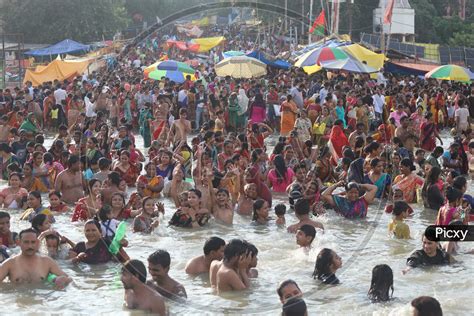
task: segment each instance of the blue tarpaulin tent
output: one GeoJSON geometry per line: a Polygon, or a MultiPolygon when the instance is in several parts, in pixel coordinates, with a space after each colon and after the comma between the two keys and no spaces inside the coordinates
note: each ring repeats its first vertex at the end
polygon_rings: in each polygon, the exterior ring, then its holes
{"type": "Polygon", "coordinates": [[[85,53],[90,50],[90,45],[85,45],[69,39],[67,39],[48,47],[40,49],[27,51],[25,54],[31,56],[37,57],[46,56],[51,56],[61,54],[68,54],[85,53]]]}
{"type": "Polygon", "coordinates": [[[279,59],[272,61],[265,57],[265,54],[257,50],[255,50],[245,55],[259,60],[269,66],[272,67],[280,68],[285,69],[289,69],[292,65],[286,61],[279,59]]]}

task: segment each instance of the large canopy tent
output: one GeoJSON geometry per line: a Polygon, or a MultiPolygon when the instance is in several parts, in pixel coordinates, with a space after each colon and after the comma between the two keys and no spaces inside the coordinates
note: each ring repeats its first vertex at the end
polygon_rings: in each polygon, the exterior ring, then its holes
{"type": "Polygon", "coordinates": [[[25,74],[23,82],[25,83],[28,81],[32,82],[33,86],[37,86],[44,83],[49,81],[71,79],[76,76],[81,75],[86,71],[88,66],[94,59],[88,59],[76,61],[64,61],[59,59],[55,59],[50,63],[46,66],[37,66],[35,71],[28,69],[25,74]]]}
{"type": "Polygon", "coordinates": [[[66,54],[83,54],[87,53],[90,49],[90,45],[82,44],[70,39],[65,39],[65,40],[50,46],[43,48],[29,51],[25,52],[25,55],[36,57],[46,57],[50,56],[52,57],[57,55],[66,54]]]}

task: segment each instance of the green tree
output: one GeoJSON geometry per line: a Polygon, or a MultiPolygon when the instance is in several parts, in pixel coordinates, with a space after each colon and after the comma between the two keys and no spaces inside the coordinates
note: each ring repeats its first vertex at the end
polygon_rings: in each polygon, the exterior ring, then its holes
{"type": "Polygon", "coordinates": [[[115,32],[122,30],[127,25],[128,21],[123,0],[83,0],[79,1],[75,0],[9,0],[4,5],[0,13],[4,22],[5,33],[23,33],[25,42],[36,43],[53,43],[68,38],[85,42],[102,40],[102,38],[111,38],[115,32]]]}

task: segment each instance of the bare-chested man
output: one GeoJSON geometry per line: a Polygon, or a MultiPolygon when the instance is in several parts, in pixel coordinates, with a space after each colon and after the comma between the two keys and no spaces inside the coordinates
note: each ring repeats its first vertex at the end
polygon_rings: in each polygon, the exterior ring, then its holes
{"type": "Polygon", "coordinates": [[[181,108],[179,111],[179,119],[175,120],[171,126],[170,131],[166,145],[169,146],[171,142],[174,144],[178,144],[179,142],[187,140],[187,136],[191,131],[191,122],[187,118],[187,109],[181,108]]]}
{"type": "Polygon", "coordinates": [[[30,228],[24,230],[19,233],[19,243],[21,250],[20,254],[10,258],[0,265],[0,283],[8,276],[10,282],[17,284],[39,283],[49,281],[53,282],[58,290],[67,286],[72,280],[62,271],[54,260],[49,257],[39,255],[37,252],[39,248],[40,244],[37,233],[34,229],[30,228]],[[49,280],[48,275],[50,274],[56,275],[49,280]]]}
{"type": "Polygon", "coordinates": [[[244,185],[243,194],[241,192],[240,197],[238,203],[237,209],[237,213],[238,213],[242,215],[251,215],[253,211],[253,205],[254,201],[258,198],[257,188],[256,184],[252,183],[244,185]]]}
{"type": "Polygon", "coordinates": [[[77,202],[80,198],[84,197],[83,182],[83,178],[82,174],[80,170],[80,161],[79,157],[75,155],[71,155],[68,160],[68,168],[58,174],[55,183],[55,190],[61,192],[63,201],[71,204],[77,202]]]}
{"type": "Polygon", "coordinates": [[[226,246],[224,250],[224,256],[222,262],[219,264],[211,265],[210,274],[211,286],[216,289],[218,293],[229,291],[235,291],[247,289],[250,285],[249,277],[247,271],[251,263],[251,255],[249,249],[242,240],[232,239],[226,246]]]}
{"type": "Polygon", "coordinates": [[[166,310],[163,298],[160,294],[148,286],[146,284],[146,279],[147,273],[145,265],[140,260],[128,260],[123,266],[121,280],[125,290],[124,299],[127,308],[142,310],[148,313],[157,314],[162,316],[166,315],[166,310]]]}
{"type": "Polygon", "coordinates": [[[216,260],[222,260],[225,245],[225,241],[218,237],[210,237],[205,243],[203,248],[204,254],[197,257],[191,259],[187,264],[185,268],[185,271],[187,274],[195,276],[204,273],[208,273],[210,270],[211,263],[216,260]]]}
{"type": "Polygon", "coordinates": [[[171,260],[168,252],[164,250],[157,250],[148,257],[148,270],[153,279],[154,280],[148,280],[146,284],[154,288],[159,293],[165,297],[176,300],[177,299],[188,298],[184,287],[180,283],[173,279],[169,276],[169,272],[171,260]]]}

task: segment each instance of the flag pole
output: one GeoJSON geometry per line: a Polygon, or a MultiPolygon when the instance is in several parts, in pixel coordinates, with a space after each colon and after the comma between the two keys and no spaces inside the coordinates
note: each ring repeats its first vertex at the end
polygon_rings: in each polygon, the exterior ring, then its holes
{"type": "MultiPolygon", "coordinates": [[[[312,19],[313,5],[313,0],[310,0],[310,7],[309,18],[310,24],[312,23],[312,19]]],[[[312,42],[312,35],[309,31],[308,36],[308,44],[311,44],[312,42]]]]}

